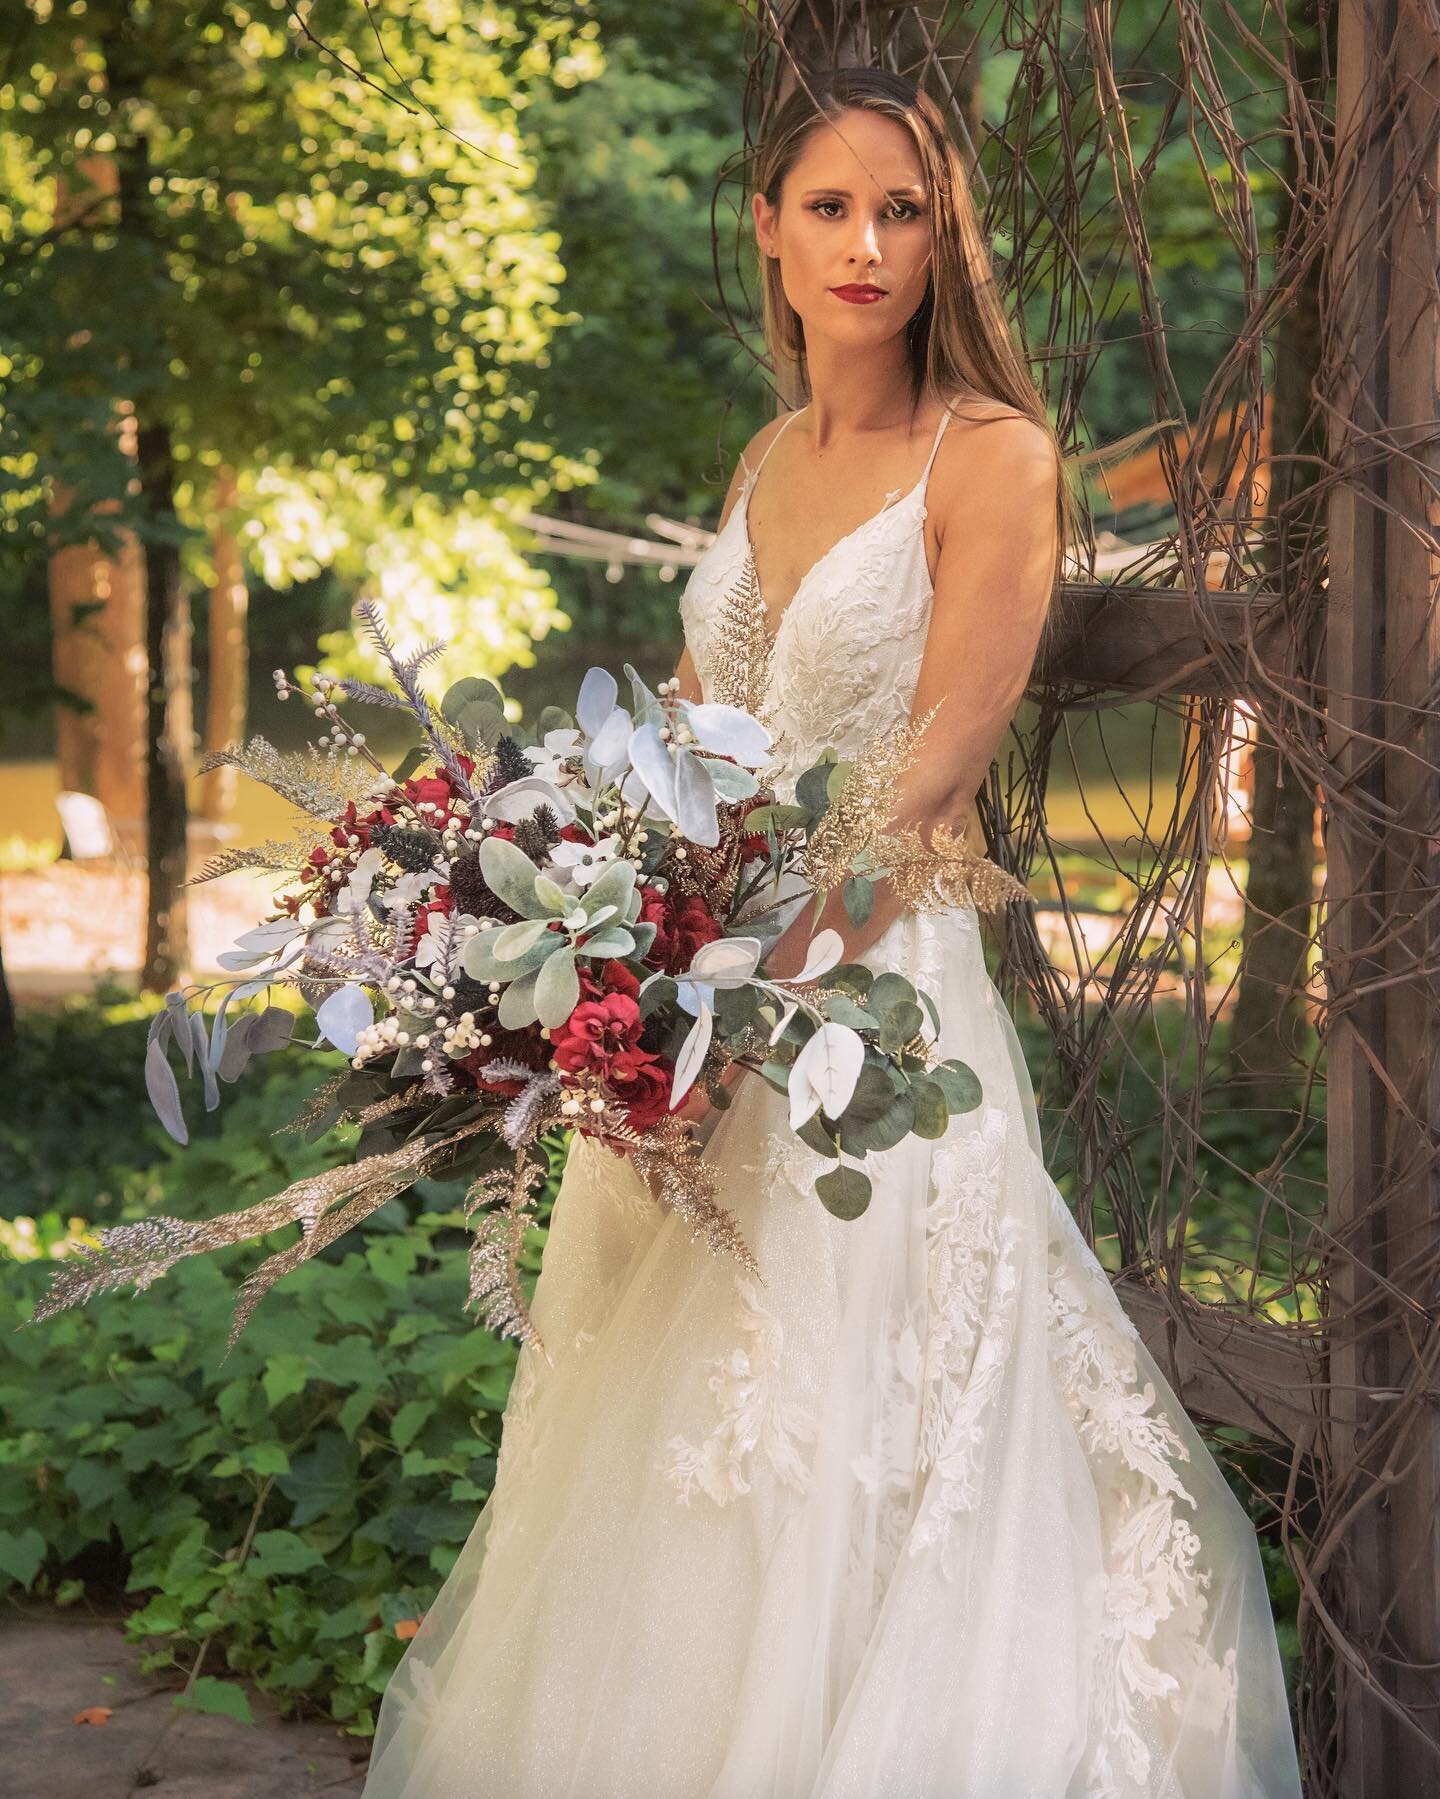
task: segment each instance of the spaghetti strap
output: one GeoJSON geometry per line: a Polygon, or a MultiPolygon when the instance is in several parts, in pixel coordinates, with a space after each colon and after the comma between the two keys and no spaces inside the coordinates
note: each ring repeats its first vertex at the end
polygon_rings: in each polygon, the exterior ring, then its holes
{"type": "Polygon", "coordinates": [[[951,416],[948,405],[943,411],[932,445],[928,458],[921,475],[919,484],[923,485],[928,479],[929,474],[939,448],[940,443],[951,416]]]}
{"type": "Polygon", "coordinates": [[[753,470],[750,469],[742,451],[739,459],[752,482],[758,475],[765,460],[791,422],[807,408],[801,407],[788,413],[783,422],[767,444],[753,470]]]}

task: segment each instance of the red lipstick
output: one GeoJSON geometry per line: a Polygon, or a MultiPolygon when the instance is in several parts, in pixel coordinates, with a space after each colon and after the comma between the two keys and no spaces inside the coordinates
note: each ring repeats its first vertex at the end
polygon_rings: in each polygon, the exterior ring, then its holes
{"type": "Polygon", "coordinates": [[[866,304],[873,303],[885,297],[886,290],[869,284],[851,284],[835,288],[829,290],[837,297],[851,304],[866,304]]]}

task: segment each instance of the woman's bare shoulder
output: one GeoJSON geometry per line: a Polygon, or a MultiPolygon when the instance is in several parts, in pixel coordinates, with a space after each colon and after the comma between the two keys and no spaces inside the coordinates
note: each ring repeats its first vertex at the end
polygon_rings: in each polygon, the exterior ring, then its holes
{"type": "Polygon", "coordinates": [[[755,471],[769,446],[792,413],[786,411],[768,421],[752,435],[737,459],[720,516],[719,528],[723,529],[747,476],[755,471]]]}
{"type": "Polygon", "coordinates": [[[1007,402],[969,395],[950,402],[952,416],[937,456],[938,485],[943,489],[954,482],[963,467],[965,490],[973,495],[977,487],[1003,492],[1016,480],[1054,479],[1058,463],[1054,437],[1045,425],[1007,402]]]}

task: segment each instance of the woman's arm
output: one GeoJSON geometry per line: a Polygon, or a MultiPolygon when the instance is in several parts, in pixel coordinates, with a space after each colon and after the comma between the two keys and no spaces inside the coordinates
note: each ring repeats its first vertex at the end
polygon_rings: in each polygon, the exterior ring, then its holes
{"type": "MultiPolygon", "coordinates": [[[[936,518],[939,547],[931,615],[911,716],[918,719],[939,703],[912,765],[900,779],[888,828],[916,827],[928,843],[931,829],[944,820],[959,834],[1026,686],[1053,591],[1056,545],[1056,464],[1054,447],[1042,429],[1025,417],[1007,416],[984,422],[983,452],[948,470],[931,511],[936,518]]],[[[863,926],[851,924],[838,889],[830,893],[817,925],[807,908],[766,960],[770,972],[782,976],[799,972],[814,932],[833,927],[844,941],[844,960],[856,960],[903,911],[903,901],[889,881],[878,881],[871,912],[863,926]]]]}

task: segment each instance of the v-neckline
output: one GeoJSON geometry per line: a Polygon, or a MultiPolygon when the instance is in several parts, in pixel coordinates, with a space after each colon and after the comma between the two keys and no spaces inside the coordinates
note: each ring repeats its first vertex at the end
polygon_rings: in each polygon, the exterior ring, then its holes
{"type": "Polygon", "coordinates": [[[908,490],[891,490],[882,505],[835,541],[805,570],[786,604],[781,610],[772,628],[765,600],[749,525],[749,497],[759,473],[758,468],[748,479],[739,507],[745,554],[752,572],[763,628],[771,648],[777,643],[786,618],[793,609],[807,584],[819,568],[862,531],[912,497],[924,484],[924,475],[908,490]]]}
{"type": "Polygon", "coordinates": [[[882,504],[834,542],[805,570],[772,628],[761,582],[749,521],[749,501],[765,459],[761,458],[755,469],[749,472],[735,510],[740,520],[745,555],[753,579],[762,630],[768,650],[772,653],[779,641],[785,622],[812,576],[838,551],[879,519],[894,511],[926,486],[930,470],[948,414],[932,442],[930,455],[919,477],[909,490],[890,490],[882,504]]]}

